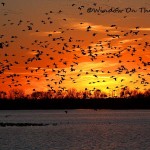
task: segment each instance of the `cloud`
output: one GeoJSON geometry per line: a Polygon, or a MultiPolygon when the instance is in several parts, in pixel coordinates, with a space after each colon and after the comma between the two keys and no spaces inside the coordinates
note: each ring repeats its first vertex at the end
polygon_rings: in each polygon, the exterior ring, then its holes
{"type": "Polygon", "coordinates": [[[133,28],[130,30],[134,30],[145,31],[150,31],[150,28],[141,28],[137,29],[133,28]]]}
{"type": "Polygon", "coordinates": [[[124,43],[129,43],[135,41],[136,40],[140,41],[138,40],[141,40],[141,38],[136,38],[138,39],[125,39],[118,42],[120,42],[126,44],[124,43]]]}
{"type": "Polygon", "coordinates": [[[49,32],[38,32],[30,33],[31,36],[48,36],[50,34],[55,35],[56,34],[60,34],[62,32],[58,31],[51,31],[49,32]]]}
{"type": "MultiPolygon", "coordinates": [[[[74,67],[75,71],[76,72],[70,72],[70,67],[64,68],[67,72],[67,76],[68,74],[71,75],[76,75],[80,73],[83,74],[81,73],[89,72],[90,74],[92,68],[94,71],[93,73],[95,73],[95,70],[101,70],[105,68],[105,69],[111,67],[119,65],[117,64],[119,63],[115,63],[105,62],[104,63],[98,62],[82,62],[80,63],[76,66],[74,67]]],[[[104,74],[108,75],[106,71],[106,73],[102,73],[101,72],[97,73],[100,74],[104,75],[104,74]]]]}
{"type": "Polygon", "coordinates": [[[81,30],[87,31],[86,30],[88,26],[91,26],[91,30],[94,31],[101,32],[105,32],[105,30],[109,30],[113,28],[112,27],[101,25],[93,25],[92,23],[88,22],[83,22],[83,24],[78,23],[74,23],[73,27],[76,29],[81,30]]]}

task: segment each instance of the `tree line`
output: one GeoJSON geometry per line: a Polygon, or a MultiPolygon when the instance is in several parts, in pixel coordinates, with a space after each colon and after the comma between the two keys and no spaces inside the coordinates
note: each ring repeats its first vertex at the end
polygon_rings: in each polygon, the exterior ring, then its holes
{"type": "Polygon", "coordinates": [[[129,88],[123,89],[125,88],[122,88],[118,96],[117,94],[117,97],[114,93],[114,91],[111,92],[113,93],[108,95],[108,94],[104,92],[99,89],[97,89],[93,91],[85,89],[84,91],[78,91],[74,88],[72,88],[64,91],[60,90],[56,91],[57,90],[50,90],[46,92],[42,91],[34,91],[30,94],[25,94],[25,92],[21,89],[12,89],[7,93],[4,91],[0,91],[0,99],[7,99],[11,100],[22,99],[31,99],[35,100],[48,99],[72,99],[92,99],[109,98],[125,98],[142,97],[149,97],[150,95],[150,89],[146,90],[143,92],[141,92],[137,90],[130,90],[129,88]]]}
{"type": "Polygon", "coordinates": [[[40,91],[35,91],[30,94],[25,94],[23,90],[19,89],[13,89],[11,90],[7,93],[3,91],[0,91],[0,109],[96,109],[94,110],[101,109],[150,109],[150,89],[142,93],[137,90],[122,89],[119,94],[120,94],[117,98],[113,93],[111,97],[104,92],[100,90],[96,90],[91,93],[92,92],[87,90],[78,92],[77,90],[73,88],[66,91],[54,91],[54,90],[46,92],[40,91]]]}

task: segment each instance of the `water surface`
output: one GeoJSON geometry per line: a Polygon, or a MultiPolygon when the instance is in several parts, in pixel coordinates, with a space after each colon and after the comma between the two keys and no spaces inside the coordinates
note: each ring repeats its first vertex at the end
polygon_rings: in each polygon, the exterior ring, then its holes
{"type": "Polygon", "coordinates": [[[150,110],[97,110],[99,111],[91,110],[69,110],[66,114],[65,110],[0,110],[0,122],[9,123],[37,123],[50,124],[47,126],[25,126],[21,127],[17,126],[9,127],[11,126],[0,127],[0,149],[5,150],[131,150],[141,149],[148,150],[150,146],[150,110]]]}

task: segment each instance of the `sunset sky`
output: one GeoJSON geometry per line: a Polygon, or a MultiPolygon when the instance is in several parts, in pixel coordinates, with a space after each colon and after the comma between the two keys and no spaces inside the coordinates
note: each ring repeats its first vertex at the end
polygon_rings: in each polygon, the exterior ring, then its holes
{"type": "Polygon", "coordinates": [[[150,88],[150,10],[150,4],[149,0],[94,0],[40,0],[0,0],[0,84],[0,89],[7,92],[12,89],[15,88],[23,89],[26,93],[31,93],[35,89],[36,91],[61,90],[72,88],[76,88],[78,90],[83,90],[86,88],[90,90],[97,89],[110,93],[114,90],[119,93],[120,89],[128,87],[133,90],[136,89],[142,91],[150,88]],[[108,12],[101,12],[105,9],[106,11],[117,9],[121,11],[120,13],[108,12]],[[100,9],[100,12],[94,12],[94,9],[100,9]],[[88,12],[89,10],[93,10],[93,12],[88,12]]]}

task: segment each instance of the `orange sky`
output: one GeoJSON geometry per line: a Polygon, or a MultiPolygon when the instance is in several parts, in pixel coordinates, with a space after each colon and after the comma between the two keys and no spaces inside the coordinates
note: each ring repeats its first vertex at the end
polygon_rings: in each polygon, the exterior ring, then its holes
{"type": "Polygon", "coordinates": [[[87,88],[91,90],[95,88],[110,93],[114,90],[119,94],[120,89],[127,86],[132,89],[137,89],[137,87],[142,91],[150,88],[149,81],[150,83],[150,66],[150,40],[149,42],[150,21],[148,20],[150,13],[140,12],[139,8],[144,7],[148,10],[150,9],[150,5],[148,0],[139,1],[129,0],[125,1],[119,0],[84,1],[66,0],[62,1],[58,0],[53,1],[45,0],[41,2],[40,0],[35,1],[15,0],[0,0],[0,3],[5,2],[5,5],[0,4],[0,40],[3,48],[0,48],[0,90],[8,91],[14,88],[21,88],[27,93],[31,93],[33,89],[40,91],[46,91],[51,89],[74,88],[78,90],[83,90],[87,88]],[[88,8],[100,9],[99,8],[108,10],[117,8],[124,11],[121,13],[93,13],[95,12],[87,13],[88,8]],[[133,12],[127,13],[126,8],[138,11],[134,13],[133,12]],[[89,32],[87,30],[90,25],[89,32]]]}

